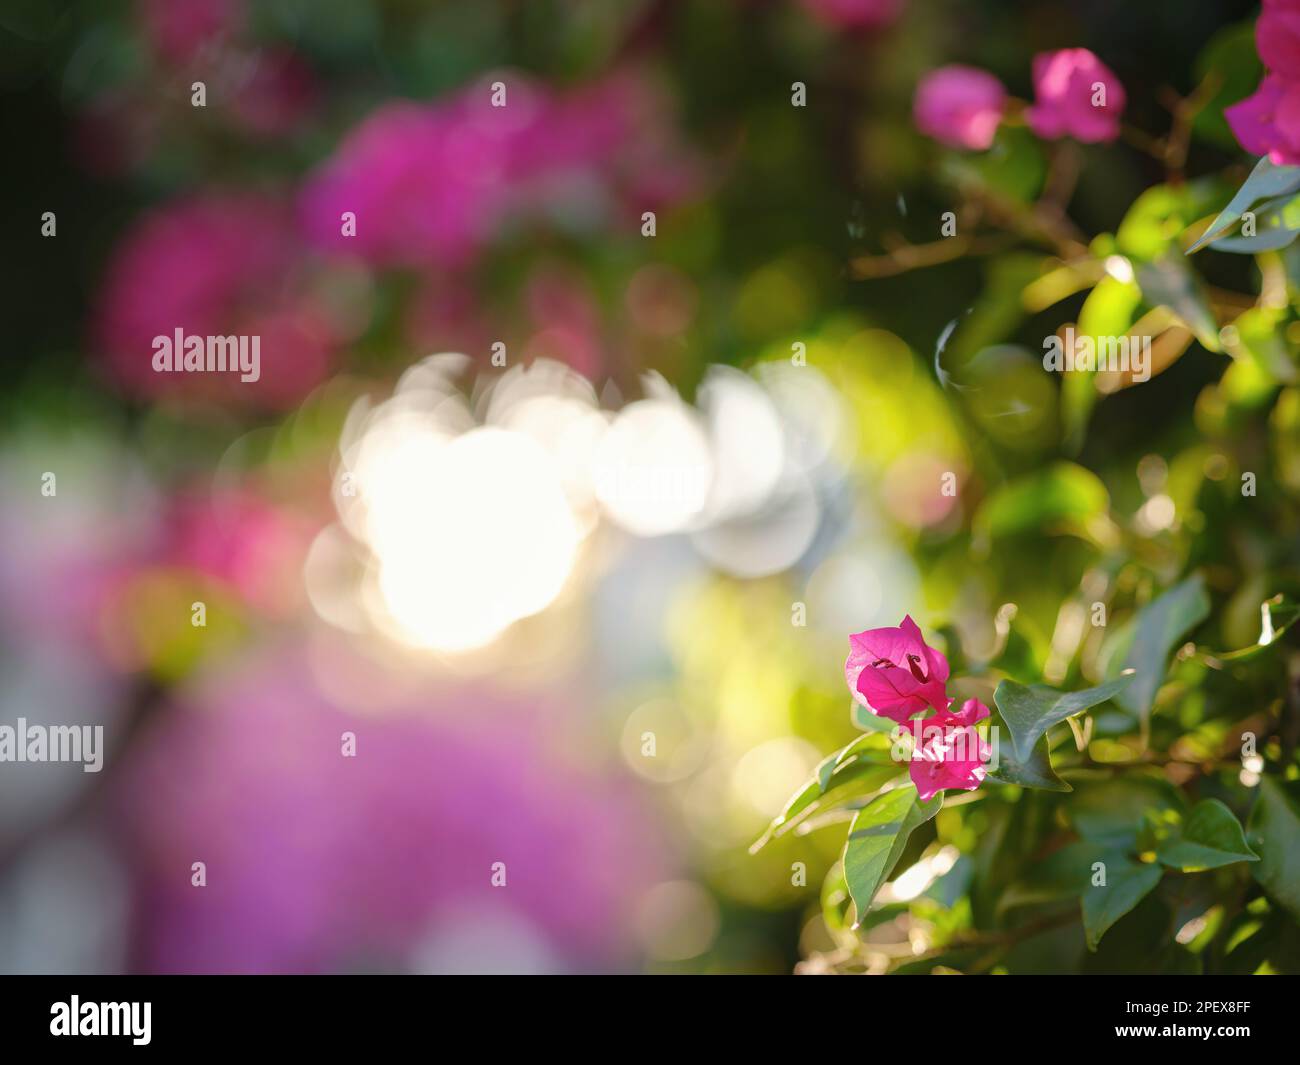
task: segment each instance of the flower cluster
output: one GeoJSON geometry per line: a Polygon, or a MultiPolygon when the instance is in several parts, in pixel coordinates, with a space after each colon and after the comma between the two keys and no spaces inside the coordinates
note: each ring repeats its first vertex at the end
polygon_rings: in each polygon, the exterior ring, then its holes
{"type": "Polygon", "coordinates": [[[888,718],[913,735],[914,745],[908,771],[922,801],[945,789],[975,790],[984,779],[991,748],[976,732],[975,725],[989,716],[989,709],[977,699],[967,699],[958,713],[949,710],[953,700],[945,693],[950,670],[946,656],[926,644],[918,625],[907,615],[899,626],[873,629],[850,635],[850,653],[846,662],[846,679],[855,699],[877,715],[888,718]],[[915,714],[933,710],[930,717],[913,719],[915,714]]]}
{"type": "Polygon", "coordinates": [[[213,400],[248,402],[266,409],[290,408],[329,374],[335,353],[349,337],[336,308],[314,282],[313,270],[297,236],[290,209],[283,201],[258,194],[215,192],[178,198],[147,213],[127,231],[110,258],[98,300],[94,338],[107,360],[110,374],[125,390],[151,398],[181,392],[202,394],[213,400]],[[149,355],[154,336],[170,336],[176,327],[191,335],[257,335],[269,357],[256,384],[235,383],[227,376],[190,375],[187,379],[153,372],[149,355]]]}
{"type": "MultiPolygon", "coordinates": [[[[1108,142],[1120,136],[1119,118],[1126,103],[1125,92],[1116,75],[1093,53],[1083,47],[1039,54],[1033,60],[1034,103],[1025,110],[1025,118],[1033,132],[1044,139],[1072,138],[1085,143],[1108,142]]],[[[931,72],[919,83],[914,102],[914,121],[921,132],[951,147],[983,151],[992,145],[997,128],[1003,119],[1007,94],[999,80],[988,72],[963,65],[949,65],[931,72]]]]}
{"type": "Polygon", "coordinates": [[[1267,155],[1275,165],[1300,165],[1300,0],[1264,0],[1262,13],[1256,24],[1256,46],[1267,71],[1256,93],[1223,111],[1233,132],[1244,149],[1258,155],[1267,155]]]}
{"type": "Polygon", "coordinates": [[[687,197],[701,185],[702,167],[671,130],[661,98],[646,79],[628,69],[564,93],[516,74],[509,77],[509,110],[492,104],[489,83],[480,83],[432,102],[392,101],[379,107],[346,136],[331,158],[308,179],[299,204],[303,226],[322,248],[354,253],[378,267],[442,266],[457,272],[471,263],[506,222],[546,215],[563,220],[570,228],[592,227],[626,211],[622,203],[657,209],[687,197]],[[338,222],[344,210],[365,221],[351,237],[343,235],[338,222]]]}

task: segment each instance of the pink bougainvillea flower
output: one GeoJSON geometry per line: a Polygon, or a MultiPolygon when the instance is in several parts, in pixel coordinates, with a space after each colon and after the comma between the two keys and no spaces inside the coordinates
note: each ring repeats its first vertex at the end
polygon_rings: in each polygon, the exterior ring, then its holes
{"type": "Polygon", "coordinates": [[[1006,93],[998,79],[985,71],[962,65],[950,65],[930,72],[919,82],[914,101],[914,118],[917,128],[923,133],[949,146],[973,150],[985,150],[991,146],[1001,117],[1006,93]]]}
{"type": "Polygon", "coordinates": [[[1224,113],[1235,136],[1246,150],[1257,155],[1267,155],[1272,163],[1279,165],[1300,165],[1300,82],[1288,82],[1274,75],[1267,75],[1253,95],[1225,109],[1224,113]]]}
{"type": "Polygon", "coordinates": [[[1260,58],[1272,74],[1290,80],[1300,79],[1300,4],[1289,0],[1274,0],[1266,4],[1256,24],[1256,46],[1260,58]]]}
{"type": "Polygon", "coordinates": [[[802,0],[804,8],[822,22],[833,27],[844,30],[875,28],[892,23],[901,12],[904,0],[802,0]]]}
{"type": "Polygon", "coordinates": [[[1120,135],[1119,119],[1126,102],[1125,90],[1116,76],[1091,50],[1075,48],[1037,55],[1032,63],[1036,102],[1026,112],[1029,125],[1038,136],[1049,139],[1068,137],[1087,143],[1111,141],[1120,135]]]}
{"type": "Polygon", "coordinates": [[[922,801],[927,801],[940,791],[947,789],[973,790],[979,787],[986,775],[986,764],[992,754],[990,748],[973,726],[990,715],[988,708],[976,699],[967,699],[958,713],[940,712],[928,718],[907,723],[912,729],[916,742],[909,765],[909,774],[922,801]]]}
{"type": "Polygon", "coordinates": [[[949,665],[944,655],[927,645],[918,626],[908,615],[898,627],[877,628],[849,636],[851,651],[846,662],[846,679],[855,699],[882,716],[901,723],[928,707],[945,712],[950,702],[946,695],[945,685],[949,675],[949,665]]]}

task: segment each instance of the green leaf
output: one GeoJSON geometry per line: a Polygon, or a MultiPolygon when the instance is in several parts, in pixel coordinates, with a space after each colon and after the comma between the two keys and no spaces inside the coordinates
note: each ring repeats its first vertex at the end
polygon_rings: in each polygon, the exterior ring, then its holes
{"type": "Polygon", "coordinates": [[[1171,937],[1172,930],[1184,924],[1175,925],[1173,911],[1163,897],[1162,890],[1171,878],[1163,880],[1135,906],[1115,923],[1092,952],[1085,952],[1077,970],[1084,975],[1197,975],[1203,972],[1204,966],[1200,957],[1171,937]]]}
{"type": "MultiPolygon", "coordinates": [[[[1300,198],[1290,192],[1255,205],[1254,210],[1254,235],[1226,236],[1216,239],[1210,246],[1216,250],[1238,253],[1253,254],[1260,251],[1276,250],[1290,246],[1300,232],[1300,198]]],[[[1243,214],[1243,231],[1245,227],[1245,218],[1243,214]]]]}
{"type": "Polygon", "coordinates": [[[1132,281],[1122,281],[1108,275],[1101,279],[1086,298],[1080,311],[1076,334],[1089,336],[1093,338],[1126,335],[1136,319],[1137,313],[1142,301],[1142,290],[1132,281]]]}
{"type": "Polygon", "coordinates": [[[1259,856],[1259,862],[1251,866],[1252,874],[1265,891],[1296,918],[1300,920],[1300,806],[1293,791],[1274,777],[1264,776],[1261,780],[1259,798],[1249,820],[1251,842],[1259,856]]]}
{"type": "Polygon", "coordinates": [[[1018,757],[1011,744],[995,743],[997,765],[988,769],[986,779],[994,782],[1068,793],[1072,787],[1056,775],[1051,764],[1048,739],[1044,734],[1034,745],[1027,758],[1018,757]]]}
{"type": "Polygon", "coordinates": [[[1042,685],[1025,686],[1006,679],[999,683],[994,696],[995,702],[1011,736],[1013,752],[1020,759],[1029,761],[1036,745],[1050,727],[1091,707],[1114,697],[1128,686],[1134,678],[1124,676],[1095,687],[1067,693],[1042,685]]]}
{"type": "Polygon", "coordinates": [[[1300,616],[1300,605],[1279,593],[1261,604],[1261,633],[1256,643],[1252,646],[1212,656],[1222,661],[1233,662],[1247,661],[1263,654],[1276,644],[1285,633],[1300,616]]]}
{"type": "Polygon", "coordinates": [[[1189,226],[1221,203],[1226,193],[1217,179],[1205,179],[1177,185],[1161,184],[1148,189],[1137,198],[1126,213],[1116,232],[1116,251],[1137,263],[1148,262],[1174,250],[1189,226]]]}
{"type": "Polygon", "coordinates": [[[837,862],[831,868],[824,879],[820,892],[820,903],[823,920],[831,934],[836,935],[848,931],[847,911],[850,898],[841,863],[837,862]]]}
{"type": "Polygon", "coordinates": [[[897,727],[897,723],[890,719],[877,714],[854,700],[851,710],[851,719],[856,728],[869,732],[882,733],[888,735],[897,727]]]}
{"type": "Polygon", "coordinates": [[[1046,657],[1041,641],[1033,640],[1024,626],[1012,621],[1008,626],[1006,636],[1002,646],[985,667],[997,670],[1022,683],[1032,683],[1041,679],[1042,664],[1046,657]]]}
{"type": "Polygon", "coordinates": [[[838,752],[820,762],[813,777],[787,801],[787,805],[749,849],[750,854],[756,853],[772,839],[785,834],[808,816],[834,807],[854,797],[869,793],[881,787],[900,774],[899,767],[895,763],[876,764],[868,760],[855,757],[840,765],[834,765],[834,760],[839,756],[838,752]],[[825,773],[827,763],[831,763],[831,773],[825,773]]]}
{"type": "Polygon", "coordinates": [[[1157,850],[1158,859],[1166,865],[1184,870],[1214,868],[1241,861],[1258,861],[1258,856],[1248,847],[1241,825],[1226,805],[1216,799],[1205,799],[1194,806],[1176,833],[1159,843],[1157,850]]]}
{"type": "Polygon", "coordinates": [[[1136,670],[1135,682],[1116,700],[1121,706],[1137,714],[1144,731],[1157,694],[1164,679],[1169,654],[1185,635],[1209,615],[1210,603],[1201,575],[1197,574],[1177,585],[1142,608],[1136,619],[1132,643],[1121,668],[1136,670]]]}
{"type": "Polygon", "coordinates": [[[843,858],[845,878],[857,910],[857,920],[861,922],[876,895],[891,873],[913,831],[936,814],[942,806],[942,792],[927,802],[921,802],[914,787],[910,784],[881,794],[857,813],[850,827],[843,858]]]}
{"type": "Polygon", "coordinates": [[[1156,185],[1141,193],[1129,208],[1116,231],[1116,247],[1120,253],[1139,261],[1149,261],[1168,250],[1185,226],[1186,197],[1185,190],[1167,185],[1156,185]]]}
{"type": "Polygon", "coordinates": [[[959,185],[973,185],[1018,203],[1030,203],[1036,198],[1042,186],[1047,167],[1041,143],[1027,128],[1003,126],[998,130],[994,143],[988,151],[981,153],[962,152],[949,154],[943,161],[942,170],[947,179],[959,185]]]}
{"type": "Polygon", "coordinates": [[[1300,191],[1300,166],[1275,166],[1265,157],[1260,159],[1252,172],[1230,201],[1195,243],[1188,248],[1187,254],[1191,254],[1223,235],[1241,218],[1242,214],[1258,201],[1300,191]]]}
{"type": "Polygon", "coordinates": [[[1105,886],[1093,886],[1090,882],[1082,897],[1082,910],[1088,950],[1095,951],[1105,932],[1133,908],[1160,883],[1163,873],[1159,865],[1138,862],[1120,853],[1112,853],[1096,859],[1105,863],[1105,886]]]}
{"type": "Polygon", "coordinates": [[[1069,818],[1078,834],[1093,844],[1110,849],[1137,849],[1139,840],[1147,826],[1173,826],[1181,820],[1186,806],[1178,791],[1163,777],[1130,773],[1112,779],[1082,783],[1067,808],[1069,818]]]}
{"type": "Polygon", "coordinates": [[[1042,255],[1010,253],[990,258],[986,265],[980,293],[947,341],[941,353],[941,384],[947,375],[964,385],[968,366],[981,352],[998,344],[1014,333],[1027,314],[1023,294],[1026,288],[1041,276],[1043,268],[1042,255]]]}
{"type": "Polygon", "coordinates": [[[1290,246],[1300,235],[1300,228],[1291,228],[1286,225],[1269,225],[1259,229],[1255,236],[1225,237],[1215,241],[1211,246],[1215,250],[1238,254],[1255,254],[1261,252],[1279,250],[1290,246]]]}
{"type": "Polygon", "coordinates": [[[888,736],[881,732],[871,732],[855,739],[839,751],[829,756],[819,764],[815,775],[823,793],[829,788],[837,770],[853,761],[869,761],[878,765],[893,764],[892,745],[888,736]]]}
{"type": "Polygon", "coordinates": [[[1074,898],[1081,898],[1090,887],[1092,876],[1092,864],[1102,857],[1096,844],[1088,841],[1076,841],[1059,848],[1026,868],[1021,877],[1006,888],[998,900],[996,913],[1000,916],[1016,908],[1074,898]]]}
{"type": "Polygon", "coordinates": [[[1069,454],[1077,454],[1083,446],[1090,417],[1099,397],[1094,381],[1094,373],[1077,370],[1064,376],[1060,397],[1063,444],[1069,454]]]}
{"type": "Polygon", "coordinates": [[[1109,497],[1104,485],[1095,474],[1081,466],[1067,462],[1058,462],[1045,469],[1007,484],[994,492],[982,503],[973,520],[973,531],[979,540],[986,543],[992,538],[1037,530],[1046,526],[1068,524],[1083,532],[1089,520],[1108,513],[1109,497]]]}
{"type": "Polygon", "coordinates": [[[838,752],[825,757],[817,766],[814,774],[819,788],[819,793],[824,794],[830,785],[832,775],[838,763],[838,752]]]}
{"type": "Polygon", "coordinates": [[[1300,974],[1300,925],[1281,909],[1276,909],[1260,918],[1246,910],[1240,913],[1227,941],[1233,944],[1223,958],[1221,971],[1230,975],[1245,975],[1257,973],[1265,966],[1274,972],[1292,975],[1300,974]]]}
{"type": "Polygon", "coordinates": [[[1252,392],[1261,399],[1272,394],[1275,383],[1296,383],[1297,369],[1291,353],[1293,346],[1285,340],[1285,331],[1289,323],[1289,315],[1283,308],[1255,307],[1238,316],[1234,322],[1239,346],[1250,358],[1236,360],[1225,375],[1224,383],[1225,391],[1232,373],[1245,374],[1244,381],[1253,387],[1243,389],[1239,387],[1230,390],[1233,400],[1243,405],[1250,404],[1252,392]]]}
{"type": "Polygon", "coordinates": [[[1164,256],[1153,262],[1140,265],[1137,274],[1138,283],[1147,304],[1169,307],[1194,334],[1199,342],[1210,351],[1219,351],[1218,326],[1198,279],[1188,267],[1184,258],[1164,256]]]}

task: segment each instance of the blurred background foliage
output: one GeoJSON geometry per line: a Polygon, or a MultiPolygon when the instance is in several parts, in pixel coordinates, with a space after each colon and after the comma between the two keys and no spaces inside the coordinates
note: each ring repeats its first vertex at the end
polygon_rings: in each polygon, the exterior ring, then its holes
{"type": "MultiPolygon", "coordinates": [[[[1298,971],[1300,658],[1286,629],[1300,595],[1300,258],[1294,247],[1248,255],[1184,251],[1251,171],[1221,115],[1259,80],[1249,3],[898,2],[858,20],[812,0],[418,3],[382,0],[65,4],[13,1],[0,18],[8,165],[7,382],[3,395],[5,718],[104,721],[112,757],[102,779],[2,771],[0,964],[9,969],[649,968],[656,971],[1298,971]],[[759,500],[736,520],[644,536],[603,511],[557,597],[466,657],[412,646],[303,590],[300,573],[346,516],[337,494],[360,401],[376,406],[430,352],[465,351],[451,379],[470,404],[501,374],[491,341],[504,340],[512,366],[559,362],[586,379],[604,417],[669,390],[705,411],[732,366],[778,410],[786,458],[803,448],[796,493],[759,500]],[[1084,688],[1119,672],[1143,609],[1189,578],[1197,588],[1144,653],[1168,672],[1141,705],[1110,703],[1050,732],[1053,760],[1072,794],[988,784],[913,834],[889,892],[855,931],[838,871],[844,812],[822,813],[752,856],[747,848],[828,751],[858,736],[841,676],[846,634],[912,614],[947,650],[958,693],[990,700],[997,679],[1084,688]],[[513,182],[544,172],[565,117],[573,153],[518,211],[487,211],[464,257],[440,247],[421,259],[342,251],[314,234],[313,192],[352,157],[361,189],[400,148],[366,154],[355,133],[401,99],[450,109],[497,78],[556,102],[513,182]],[[1125,137],[1112,144],[1043,143],[1011,121],[988,153],[950,152],[916,133],[910,108],[917,80],[947,62],[982,66],[1027,100],[1035,53],[1079,45],[1099,54],[1126,87],[1125,137]],[[170,327],[167,280],[229,255],[229,269],[194,270],[203,293],[235,274],[255,284],[203,319],[223,326],[321,313],[312,368],[252,402],[140,384],[119,320],[170,327]],[[1262,859],[1196,873],[1171,872],[1088,951],[1070,848],[1099,840],[1149,868],[1158,830],[1208,798],[1225,803],[1262,859]],[[1086,335],[1154,334],[1152,380],[1045,372],[1042,342],[1069,324],[1086,335]],[[207,243],[156,238],[168,209],[217,197],[266,198],[269,218],[220,205],[207,243]],[[340,722],[363,722],[392,760],[345,782],[312,744],[335,750],[340,722]],[[194,901],[188,863],[211,851],[236,866],[241,882],[194,901]],[[487,864],[516,846],[530,884],[506,905],[487,889],[487,864]],[[311,777],[342,789],[305,811],[286,794],[311,777]],[[311,915],[255,950],[259,930],[280,910],[311,915]],[[284,219],[284,247],[240,257],[284,219]],[[58,506],[39,497],[40,472],[59,470],[58,506]],[[193,600],[207,602],[207,628],[188,625],[193,600]],[[640,234],[645,203],[658,213],[654,239],[640,234]],[[57,238],[41,237],[41,212],[57,212],[57,238]],[[352,817],[401,827],[376,838],[352,817]],[[207,107],[191,107],[192,81],[206,81],[207,107]],[[1261,647],[1261,609],[1280,638],[1261,647]]],[[[412,169],[410,202],[447,201],[448,226],[479,207],[455,198],[454,152],[443,170],[412,169]]],[[[374,198],[399,233],[423,224],[397,182],[374,198]]],[[[746,470],[764,443],[745,419],[722,425],[746,470]]],[[[530,514],[514,514],[525,555],[530,514]]]]}

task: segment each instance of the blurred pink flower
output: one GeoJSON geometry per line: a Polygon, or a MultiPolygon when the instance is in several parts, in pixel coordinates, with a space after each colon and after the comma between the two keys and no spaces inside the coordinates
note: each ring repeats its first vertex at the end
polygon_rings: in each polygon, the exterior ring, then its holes
{"type": "Polygon", "coordinates": [[[1267,155],[1274,165],[1300,165],[1300,82],[1289,82],[1269,73],[1255,93],[1240,102],[1225,109],[1224,114],[1234,134],[1243,148],[1255,155],[1267,155]]]}
{"type": "MultiPolygon", "coordinates": [[[[521,140],[524,172],[540,172],[548,176],[539,182],[544,197],[564,206],[571,214],[592,207],[583,200],[583,187],[592,183],[599,188],[607,213],[626,211],[639,223],[641,210],[666,208],[699,194],[705,183],[704,167],[694,152],[686,145],[672,123],[670,103],[648,75],[634,68],[624,68],[553,98],[543,122],[535,123],[521,140]]],[[[592,217],[593,224],[601,224],[605,219],[592,217]]]]}
{"type": "Polygon", "coordinates": [[[193,60],[207,45],[224,42],[243,24],[245,14],[243,0],[139,0],[139,11],[146,33],[154,48],[164,59],[179,65],[193,60]]]}
{"type": "Polygon", "coordinates": [[[212,194],[168,203],[145,215],[122,239],[109,262],[98,301],[97,336],[113,376],[129,391],[150,398],[172,395],[201,396],[265,408],[282,408],[297,402],[326,375],[337,339],[335,325],[325,305],[307,290],[302,254],[288,213],[273,201],[256,196],[212,194]],[[176,328],[194,336],[260,335],[260,380],[244,383],[236,373],[158,373],[152,366],[154,336],[172,336],[176,328]]]}
{"type": "Polygon", "coordinates": [[[966,700],[958,713],[941,712],[924,719],[907,723],[917,741],[909,763],[909,774],[923,802],[944,789],[976,790],[985,778],[987,762],[991,756],[991,749],[973,727],[989,715],[989,708],[974,698],[966,700]]]}
{"type": "Polygon", "coordinates": [[[224,490],[214,493],[181,495],[171,501],[165,512],[157,561],[186,567],[227,584],[249,607],[267,614],[284,614],[301,600],[301,569],[312,538],[320,526],[298,513],[275,505],[249,491],[224,490]]]}
{"type": "Polygon", "coordinates": [[[440,263],[451,267],[466,262],[486,240],[493,220],[504,204],[508,177],[504,130],[470,120],[460,105],[433,106],[398,100],[383,105],[343,139],[331,160],[309,180],[300,202],[306,228],[320,244],[343,251],[355,251],[369,262],[385,266],[407,266],[440,263]],[[356,216],[356,236],[343,236],[343,213],[356,216]]]}
{"type": "Polygon", "coordinates": [[[1120,116],[1126,104],[1125,92],[1117,77],[1095,54],[1083,47],[1036,55],[1033,62],[1035,102],[1026,112],[1029,125],[1038,136],[1051,139],[1067,136],[1086,143],[1116,140],[1120,132],[1120,116]]]}
{"type": "Polygon", "coordinates": [[[1267,155],[1274,165],[1300,165],[1300,0],[1265,0],[1255,32],[1257,51],[1268,71],[1254,94],[1225,109],[1224,114],[1235,136],[1244,149],[1256,155],[1267,155]]]}
{"type": "MultiPolygon", "coordinates": [[[[262,662],[214,679],[188,703],[161,715],[124,765],[117,809],[137,884],[137,965],[150,972],[328,972],[360,967],[419,968],[430,938],[457,935],[462,914],[473,910],[495,926],[523,929],[555,967],[618,967],[631,957],[629,914],[645,888],[670,874],[662,837],[628,782],[579,770],[553,748],[556,709],[533,697],[527,704],[482,691],[445,691],[387,714],[354,715],[336,708],[318,691],[302,651],[282,648],[262,662]],[[205,862],[207,887],[191,887],[191,862],[205,862]],[[355,733],[355,758],[342,755],[343,733],[355,733]],[[493,864],[504,863],[506,885],[492,886],[493,864]]],[[[510,968],[511,956],[482,962],[510,968]]],[[[334,657],[333,670],[357,665],[334,657]]]]}
{"type": "Polygon", "coordinates": [[[659,102],[633,73],[620,73],[598,84],[561,96],[516,74],[496,75],[506,86],[506,107],[492,107],[489,83],[480,83],[433,103],[392,102],[378,108],[344,139],[331,159],[309,180],[299,203],[306,228],[323,247],[354,253],[376,266],[440,266],[454,269],[466,265],[510,222],[546,214],[565,224],[590,227],[627,213],[620,204],[627,198],[637,205],[627,224],[630,229],[643,208],[653,209],[688,193],[697,182],[698,168],[670,132],[659,102]],[[343,212],[356,214],[356,236],[343,235],[343,212]]]}
{"type": "Polygon", "coordinates": [[[990,147],[1002,116],[1005,90],[996,77],[982,70],[962,65],[949,65],[931,72],[924,77],[917,88],[914,104],[914,118],[919,131],[951,147],[983,151],[990,147]]]}
{"type": "Polygon", "coordinates": [[[1258,53],[1265,66],[1276,76],[1289,80],[1300,79],[1300,4],[1292,0],[1274,0],[1265,3],[1256,24],[1256,44],[1258,53]]]}
{"type": "Polygon", "coordinates": [[[893,22],[902,10],[903,0],[802,0],[803,6],[818,19],[829,25],[843,29],[876,28],[893,22]]]}
{"type": "Polygon", "coordinates": [[[855,700],[880,715],[901,723],[928,706],[940,711],[946,711],[951,700],[946,696],[945,686],[949,676],[949,665],[944,655],[926,644],[919,627],[906,615],[899,627],[878,628],[850,635],[851,652],[846,661],[846,679],[855,700]]]}

